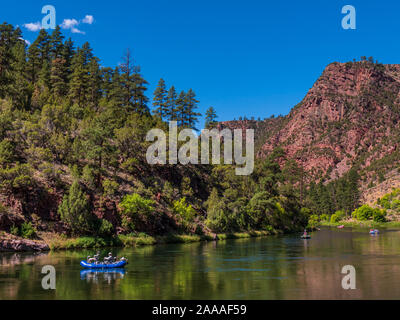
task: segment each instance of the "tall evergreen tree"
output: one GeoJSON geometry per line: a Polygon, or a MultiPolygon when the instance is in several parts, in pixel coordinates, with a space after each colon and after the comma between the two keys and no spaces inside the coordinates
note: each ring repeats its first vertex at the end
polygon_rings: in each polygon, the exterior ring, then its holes
{"type": "Polygon", "coordinates": [[[176,121],[177,119],[176,104],[177,96],[174,85],[173,87],[172,85],[168,92],[166,100],[166,110],[167,108],[166,114],[166,118],[170,121],[176,121]]]}
{"type": "Polygon", "coordinates": [[[18,36],[18,40],[19,39],[12,49],[12,53],[13,59],[11,65],[12,74],[13,80],[9,87],[9,93],[14,105],[19,108],[29,109],[31,91],[27,77],[26,70],[27,66],[26,57],[26,44],[24,40],[18,36]]]}
{"type": "Polygon", "coordinates": [[[168,113],[167,102],[167,94],[165,82],[163,79],[160,79],[158,83],[157,87],[154,92],[153,105],[154,109],[155,107],[154,114],[158,116],[162,119],[166,118],[168,113]]]}
{"type": "Polygon", "coordinates": [[[129,48],[125,54],[123,58],[123,62],[120,66],[120,73],[119,80],[122,88],[121,92],[122,96],[123,106],[132,111],[136,112],[140,114],[148,114],[149,110],[147,106],[148,99],[145,95],[145,91],[147,90],[147,81],[143,79],[140,73],[140,67],[134,65],[133,59],[131,55],[129,48]]]}
{"type": "Polygon", "coordinates": [[[51,36],[50,39],[50,59],[52,60],[63,57],[64,47],[63,42],[64,36],[62,35],[60,26],[56,26],[55,30],[53,31],[51,36]]]}
{"type": "Polygon", "coordinates": [[[40,61],[42,65],[45,61],[49,61],[50,57],[51,45],[51,40],[49,35],[45,29],[41,29],[37,38],[34,43],[38,46],[40,54],[40,61]]]}
{"type": "Polygon", "coordinates": [[[207,129],[212,127],[216,122],[217,116],[215,109],[212,106],[208,108],[206,112],[205,125],[205,126],[207,129]]]}
{"type": "Polygon", "coordinates": [[[196,100],[196,96],[193,90],[189,88],[189,90],[185,96],[184,101],[184,122],[183,126],[193,129],[197,130],[196,125],[198,121],[198,119],[201,115],[202,114],[195,111],[198,107],[199,100],[196,100]]]}
{"type": "Polygon", "coordinates": [[[56,58],[52,60],[52,62],[50,79],[51,83],[51,92],[53,97],[56,101],[65,96],[67,92],[68,88],[67,78],[68,76],[66,62],[66,60],[62,58],[56,58]]]}
{"type": "Polygon", "coordinates": [[[73,58],[71,65],[72,71],[71,77],[69,85],[69,95],[72,102],[77,104],[78,106],[83,107],[87,100],[87,95],[89,80],[89,70],[88,65],[93,56],[92,51],[88,43],[85,43],[82,48],[78,48],[76,53],[73,58]]]}
{"type": "Polygon", "coordinates": [[[88,92],[87,90],[89,106],[92,108],[98,108],[98,104],[101,97],[101,91],[102,79],[100,70],[99,59],[96,57],[92,57],[89,62],[88,67],[89,74],[88,75],[88,92]]]}
{"type": "Polygon", "coordinates": [[[175,102],[176,107],[175,108],[175,112],[176,116],[175,116],[177,123],[179,127],[182,127],[186,125],[186,116],[185,114],[186,110],[185,101],[186,93],[183,91],[181,91],[175,102]]]}
{"type": "Polygon", "coordinates": [[[10,25],[4,22],[0,27],[0,97],[4,98],[8,93],[8,86],[12,83],[13,79],[11,74],[12,70],[13,55],[12,54],[12,48],[14,44],[14,28],[10,25]]]}
{"type": "Polygon", "coordinates": [[[69,69],[71,69],[71,65],[73,57],[75,53],[73,41],[70,38],[64,42],[63,47],[62,53],[62,57],[65,61],[65,65],[67,70],[67,75],[69,75],[73,72],[69,69]]]}
{"type": "Polygon", "coordinates": [[[32,83],[36,83],[38,79],[39,73],[41,72],[44,62],[45,61],[49,61],[51,44],[50,43],[50,38],[47,32],[43,29],[41,29],[38,36],[29,48],[28,53],[28,71],[30,75],[30,79],[32,83]]]}

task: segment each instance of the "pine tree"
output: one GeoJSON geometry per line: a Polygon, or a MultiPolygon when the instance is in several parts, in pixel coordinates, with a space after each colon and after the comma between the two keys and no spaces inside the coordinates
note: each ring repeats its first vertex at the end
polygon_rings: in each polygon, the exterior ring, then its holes
{"type": "Polygon", "coordinates": [[[166,114],[166,118],[170,121],[175,121],[177,120],[176,105],[177,95],[174,86],[171,86],[171,87],[168,92],[166,100],[166,110],[167,108],[166,114]]]}
{"type": "Polygon", "coordinates": [[[40,51],[36,43],[35,42],[29,47],[28,52],[28,64],[27,69],[28,67],[29,80],[31,83],[35,83],[37,81],[37,77],[39,72],[41,68],[40,57],[40,51]]]}
{"type": "Polygon", "coordinates": [[[166,118],[168,113],[167,102],[167,93],[164,79],[160,79],[158,83],[157,87],[154,92],[153,105],[154,109],[155,107],[154,114],[156,115],[162,119],[166,118]]]}
{"type": "Polygon", "coordinates": [[[196,130],[197,130],[195,126],[198,121],[198,116],[199,118],[202,114],[195,111],[198,107],[199,100],[196,100],[196,96],[193,90],[189,88],[189,90],[185,96],[184,101],[184,122],[183,126],[196,130]]]}
{"type": "Polygon", "coordinates": [[[30,98],[31,94],[31,90],[30,90],[26,72],[27,65],[26,58],[26,42],[20,38],[13,48],[12,53],[13,57],[12,68],[11,66],[13,79],[11,84],[9,84],[9,93],[14,105],[19,108],[29,109],[30,98]]]}
{"type": "Polygon", "coordinates": [[[12,66],[13,58],[12,51],[14,34],[14,30],[12,26],[4,22],[0,27],[0,97],[3,98],[8,94],[8,85],[12,83],[13,79],[11,74],[12,70],[12,66]]]}
{"type": "Polygon", "coordinates": [[[111,81],[109,89],[109,99],[115,104],[121,107],[125,106],[124,105],[123,90],[121,83],[120,76],[120,70],[117,66],[113,71],[111,75],[111,81]]]}
{"type": "Polygon", "coordinates": [[[66,95],[68,89],[67,76],[67,71],[66,60],[62,58],[56,58],[52,60],[50,80],[51,80],[51,89],[52,87],[51,93],[55,100],[57,101],[66,95]]]}
{"type": "Polygon", "coordinates": [[[100,69],[100,76],[102,80],[101,85],[101,89],[102,95],[106,100],[110,100],[111,98],[111,94],[113,87],[113,69],[109,67],[104,67],[100,69]]]}
{"type": "Polygon", "coordinates": [[[50,38],[47,32],[43,29],[41,29],[38,36],[29,48],[28,53],[28,71],[30,75],[30,79],[32,83],[36,83],[38,79],[39,73],[41,72],[43,65],[45,61],[49,62],[51,45],[50,42],[50,38]]]}
{"type": "Polygon", "coordinates": [[[61,54],[63,59],[65,60],[65,64],[68,77],[72,72],[72,70],[70,70],[72,61],[73,58],[75,53],[74,49],[74,45],[70,37],[69,39],[64,42],[63,49],[61,54]]]}
{"type": "Polygon", "coordinates": [[[182,127],[186,125],[186,116],[185,114],[186,110],[185,101],[186,93],[183,91],[181,91],[175,103],[176,107],[175,108],[175,112],[176,116],[175,116],[177,123],[179,127],[182,127]]]}
{"type": "Polygon", "coordinates": [[[58,209],[60,215],[62,220],[68,224],[73,234],[77,235],[89,233],[91,232],[91,223],[93,218],[90,213],[90,209],[88,200],[86,194],[82,190],[77,181],[75,181],[70,187],[68,195],[64,195],[63,201],[62,202],[58,209]]]}
{"type": "Polygon", "coordinates": [[[95,186],[100,187],[103,173],[103,167],[109,164],[108,159],[112,158],[114,153],[115,144],[113,144],[111,140],[114,130],[112,118],[113,118],[113,114],[108,110],[100,113],[94,118],[89,120],[85,127],[83,134],[84,138],[83,146],[84,146],[85,157],[93,162],[93,168],[95,169],[95,173],[97,177],[95,186]]]}
{"type": "Polygon", "coordinates": [[[60,26],[56,26],[56,27],[52,34],[50,38],[50,59],[52,60],[63,57],[64,47],[63,42],[64,36],[62,35],[60,26]]]}
{"type": "Polygon", "coordinates": [[[208,130],[210,128],[217,123],[216,118],[217,120],[217,115],[215,110],[212,106],[208,108],[206,112],[205,125],[205,126],[208,130]]]}
{"type": "Polygon", "coordinates": [[[41,62],[42,66],[45,61],[49,61],[50,59],[51,42],[50,37],[46,30],[45,29],[41,29],[39,33],[38,37],[35,41],[39,49],[41,62]]]}
{"type": "Polygon", "coordinates": [[[88,79],[88,93],[87,91],[89,105],[91,108],[95,108],[97,109],[99,101],[101,97],[101,89],[102,79],[100,70],[99,59],[95,57],[92,57],[88,65],[88,72],[89,70],[88,79]]]}
{"type": "Polygon", "coordinates": [[[49,95],[51,87],[51,82],[50,80],[51,76],[49,62],[45,60],[39,73],[38,77],[38,81],[36,85],[39,89],[43,104],[46,101],[49,95]]]}
{"type": "Polygon", "coordinates": [[[140,73],[140,67],[134,66],[132,57],[128,48],[123,58],[123,62],[120,66],[120,72],[119,79],[122,90],[121,90],[123,105],[125,107],[129,110],[136,112],[140,114],[148,114],[149,110],[147,106],[148,99],[145,95],[147,81],[143,79],[140,73]]]}
{"type": "Polygon", "coordinates": [[[70,86],[69,93],[70,99],[80,107],[83,107],[87,100],[87,95],[89,79],[89,70],[88,66],[89,62],[93,57],[92,51],[88,43],[85,43],[82,48],[78,48],[76,53],[73,58],[71,65],[72,71],[71,77],[69,85],[70,86]]]}

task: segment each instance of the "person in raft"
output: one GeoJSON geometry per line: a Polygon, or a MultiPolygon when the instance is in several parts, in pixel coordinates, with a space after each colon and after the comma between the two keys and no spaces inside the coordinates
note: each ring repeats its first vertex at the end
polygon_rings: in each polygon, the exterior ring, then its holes
{"type": "Polygon", "coordinates": [[[307,236],[307,232],[305,228],[303,235],[305,238],[307,236]]]}

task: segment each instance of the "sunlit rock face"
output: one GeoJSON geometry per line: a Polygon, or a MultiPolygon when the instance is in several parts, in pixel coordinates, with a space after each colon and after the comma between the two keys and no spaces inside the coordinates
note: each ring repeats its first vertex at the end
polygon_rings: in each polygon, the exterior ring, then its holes
{"type": "Polygon", "coordinates": [[[237,127],[241,128],[252,127],[256,129],[256,136],[259,141],[258,157],[263,157],[279,146],[283,148],[287,158],[295,159],[310,175],[310,179],[318,179],[324,176],[328,180],[340,177],[355,165],[359,165],[367,184],[375,179],[377,163],[385,173],[390,171],[400,160],[399,148],[400,138],[399,122],[400,118],[400,65],[386,65],[364,61],[347,63],[333,63],[327,66],[320,77],[299,104],[293,108],[287,116],[264,120],[255,125],[255,121],[239,121],[221,123],[227,127],[237,127]]]}

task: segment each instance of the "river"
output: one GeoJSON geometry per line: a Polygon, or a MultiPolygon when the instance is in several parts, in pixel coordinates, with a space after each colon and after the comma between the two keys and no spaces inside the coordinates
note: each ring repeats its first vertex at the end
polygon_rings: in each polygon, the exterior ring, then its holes
{"type": "Polygon", "coordinates": [[[341,230],[324,228],[314,233],[311,240],[301,240],[298,235],[278,236],[185,244],[172,244],[130,248],[101,250],[104,255],[111,250],[115,255],[128,257],[129,263],[124,270],[109,272],[84,272],[78,263],[82,259],[96,250],[63,251],[41,254],[9,253],[0,255],[0,300],[7,299],[400,299],[400,230],[383,230],[378,236],[370,236],[367,230],[356,230],[348,228],[341,230]],[[44,265],[53,265],[56,271],[56,290],[44,290],[41,285],[42,277],[41,270],[44,265]],[[341,272],[344,265],[353,265],[356,271],[356,290],[344,290],[341,283],[344,276],[341,272]]]}

